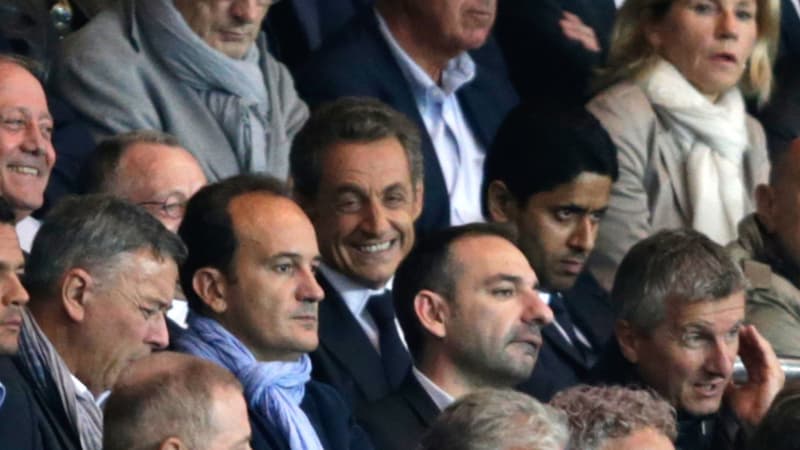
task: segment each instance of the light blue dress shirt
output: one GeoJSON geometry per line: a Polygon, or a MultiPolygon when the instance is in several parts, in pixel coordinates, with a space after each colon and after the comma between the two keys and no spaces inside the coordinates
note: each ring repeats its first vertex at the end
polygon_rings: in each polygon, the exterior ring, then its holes
{"type": "Polygon", "coordinates": [[[427,131],[432,141],[444,178],[450,201],[450,225],[455,225],[484,220],[480,205],[480,191],[482,184],[485,150],[474,136],[456,96],[456,91],[474,79],[476,66],[469,54],[465,52],[450,60],[441,75],[441,85],[437,84],[400,46],[392,34],[383,18],[376,12],[379,28],[413,93],[418,110],[423,119],[427,131]]]}

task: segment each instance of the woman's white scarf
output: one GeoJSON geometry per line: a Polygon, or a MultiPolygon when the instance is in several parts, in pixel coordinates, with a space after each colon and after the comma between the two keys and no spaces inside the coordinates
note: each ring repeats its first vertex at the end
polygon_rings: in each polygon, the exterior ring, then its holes
{"type": "Polygon", "coordinates": [[[674,66],[662,59],[641,82],[641,87],[683,151],[685,174],[692,211],[692,227],[722,245],[736,238],[736,226],[747,212],[748,194],[745,190],[743,174],[743,159],[749,145],[746,124],[745,105],[739,89],[735,87],[725,92],[713,103],[693,87],[674,66]]]}

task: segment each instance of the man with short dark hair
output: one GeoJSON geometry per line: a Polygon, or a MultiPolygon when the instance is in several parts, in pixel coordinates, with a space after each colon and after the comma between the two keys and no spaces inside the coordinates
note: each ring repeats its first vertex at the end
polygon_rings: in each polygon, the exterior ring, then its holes
{"type": "Polygon", "coordinates": [[[456,399],[483,387],[509,388],[529,377],[542,344],[540,329],[552,320],[552,314],[535,289],[537,278],[524,256],[514,244],[509,233],[497,225],[476,223],[442,230],[422,238],[397,271],[394,289],[394,303],[414,364],[412,371],[395,393],[375,403],[358,416],[379,449],[414,449],[421,436],[440,412],[456,399]]]}
{"type": "Polygon", "coordinates": [[[518,244],[539,278],[539,288],[548,300],[555,317],[554,323],[543,329],[544,344],[533,375],[519,388],[543,401],[547,401],[558,391],[584,381],[612,333],[614,316],[607,294],[584,266],[594,246],[599,224],[608,206],[611,187],[618,173],[615,147],[607,133],[596,119],[584,109],[561,113],[540,114],[523,105],[510,113],[500,129],[486,161],[483,192],[485,213],[490,221],[509,224],[518,234],[518,244]]]}
{"type": "MultiPolygon", "coordinates": [[[[24,269],[24,260],[14,227],[15,221],[15,215],[9,204],[4,198],[0,197],[0,356],[16,354],[22,318],[22,311],[29,298],[19,278],[24,269]]],[[[3,377],[0,376],[0,411],[2,409],[6,394],[3,377]]],[[[0,358],[0,374],[4,372],[3,366],[11,362],[6,358],[0,358]]],[[[2,428],[2,419],[0,419],[0,428],[2,428]]]]}
{"type": "Polygon", "coordinates": [[[308,108],[297,95],[291,76],[285,67],[271,56],[261,29],[262,21],[273,2],[269,0],[228,1],[218,0],[123,0],[110,5],[81,29],[66,37],[53,79],[57,90],[86,120],[95,135],[103,137],[139,129],[155,129],[172,134],[197,158],[208,179],[214,181],[244,172],[265,172],[282,179],[287,176],[289,146],[294,135],[308,116],[308,108]]]}
{"type": "Polygon", "coordinates": [[[181,269],[181,283],[189,301],[188,328],[173,339],[175,349],[208,359],[230,370],[244,385],[253,435],[253,446],[256,450],[299,448],[338,450],[371,448],[362,431],[354,423],[345,402],[332,387],[310,380],[311,364],[308,354],[318,346],[318,305],[324,295],[314,276],[320,259],[313,227],[301,209],[288,195],[288,188],[276,179],[252,175],[241,175],[201,188],[189,202],[179,233],[189,249],[189,257],[181,269]]]}
{"type": "Polygon", "coordinates": [[[296,197],[315,227],[323,262],[317,277],[325,292],[326,301],[320,305],[320,348],[312,354],[315,379],[334,385],[357,408],[385,396],[398,387],[410,369],[410,359],[396,326],[391,290],[395,270],[414,244],[414,222],[422,210],[422,159],[417,128],[398,112],[376,100],[367,98],[345,98],[319,107],[296,137],[291,154],[291,169],[296,197]]]}
{"type": "Polygon", "coordinates": [[[752,325],[745,325],[745,297],[746,279],[722,247],[697,231],[684,229],[658,232],[633,246],[622,260],[611,294],[616,313],[615,340],[594,370],[595,381],[601,384],[640,385],[654,389],[678,411],[678,436],[675,447],[682,449],[741,449],[741,425],[757,426],[783,384],[784,376],[776,356],[769,344],[752,325]],[[741,357],[748,374],[748,381],[738,386],[732,382],[733,365],[737,355],[741,357]]]}
{"type": "Polygon", "coordinates": [[[501,120],[517,102],[517,96],[507,77],[502,56],[490,35],[496,12],[496,0],[431,1],[427,0],[377,0],[374,8],[367,8],[342,27],[342,32],[333,36],[313,55],[298,76],[298,89],[306,101],[313,105],[347,95],[369,96],[382,100],[410,118],[420,128],[424,160],[424,208],[416,227],[421,232],[482,220],[479,201],[483,162],[501,120]]]}
{"type": "MultiPolygon", "coordinates": [[[[19,353],[11,374],[35,400],[27,411],[19,411],[9,421],[34,420],[35,440],[47,450],[66,448],[100,449],[102,442],[102,412],[98,406],[124,369],[132,362],[168,345],[165,315],[173,298],[179,263],[185,255],[185,248],[176,235],[139,207],[112,197],[98,195],[64,199],[50,214],[38,234],[27,262],[25,280],[31,299],[29,305],[30,313],[24,313],[19,353]]],[[[0,442],[7,442],[17,433],[10,428],[11,436],[0,435],[0,442]]]]}
{"type": "Polygon", "coordinates": [[[250,428],[241,384],[230,372],[216,364],[190,355],[168,352],[160,352],[134,362],[116,384],[104,408],[104,450],[158,450],[181,449],[204,450],[250,450],[250,428]]]}

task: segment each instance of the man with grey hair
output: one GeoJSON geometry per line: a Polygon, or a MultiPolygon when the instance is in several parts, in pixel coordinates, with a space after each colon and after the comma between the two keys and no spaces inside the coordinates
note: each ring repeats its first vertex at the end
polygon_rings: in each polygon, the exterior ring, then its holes
{"type": "Polygon", "coordinates": [[[596,387],[584,385],[579,385],[560,392],[550,401],[550,405],[562,411],[567,415],[570,432],[570,443],[573,448],[584,450],[675,450],[673,443],[677,435],[675,411],[667,402],[650,390],[628,388],[620,386],[608,386],[596,387]]]}
{"type": "Polygon", "coordinates": [[[54,72],[54,84],[57,90],[85,119],[95,135],[102,137],[138,129],[157,129],[174,135],[195,155],[209,180],[215,181],[244,172],[264,172],[282,179],[287,177],[289,148],[294,135],[308,116],[308,109],[296,93],[293,81],[287,69],[270,55],[260,26],[273,1],[171,0],[123,0],[113,4],[93,18],[87,25],[65,39],[62,54],[54,72]]]}
{"type": "MultiPolygon", "coordinates": [[[[179,264],[185,256],[185,248],[179,238],[141,208],[110,196],[93,195],[66,199],[53,209],[37,235],[28,261],[25,282],[30,294],[29,313],[24,314],[19,353],[15,362],[16,376],[36,400],[31,411],[19,411],[19,417],[34,417],[38,438],[46,449],[79,448],[86,450],[99,450],[102,443],[102,413],[98,405],[124,369],[132,362],[168,345],[165,316],[174,294],[179,264]]],[[[0,436],[0,442],[6,442],[7,436],[0,436]]]]}
{"type": "Polygon", "coordinates": [[[662,231],[636,244],[622,260],[611,295],[616,314],[615,332],[616,340],[595,368],[593,377],[599,382],[625,385],[636,384],[652,388],[666,399],[678,412],[678,435],[676,446],[682,449],[738,449],[741,424],[756,426],[783,384],[784,375],[772,348],[753,326],[744,324],[746,279],[724,249],[699,232],[687,229],[662,231]],[[740,386],[732,383],[733,364],[738,354],[748,371],[748,381],[740,386]]]}
{"type": "MultiPolygon", "coordinates": [[[[464,396],[445,409],[422,439],[420,450],[565,450],[568,439],[567,427],[564,413],[541,403],[525,394],[511,390],[483,389],[464,396]]],[[[576,449],[587,450],[583,447],[576,446],[576,449]]]]}
{"type": "Polygon", "coordinates": [[[249,450],[250,430],[242,386],[233,374],[216,364],[200,358],[184,354],[169,352],[159,352],[134,362],[119,379],[104,408],[104,441],[103,450],[155,450],[178,449],[209,450],[221,449],[230,450],[249,450]]]}

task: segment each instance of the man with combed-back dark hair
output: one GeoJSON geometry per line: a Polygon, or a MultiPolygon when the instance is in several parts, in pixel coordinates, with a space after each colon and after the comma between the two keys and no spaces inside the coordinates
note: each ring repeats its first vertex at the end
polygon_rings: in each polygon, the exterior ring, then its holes
{"type": "Polygon", "coordinates": [[[133,361],[167,346],[168,340],[165,317],[173,299],[178,265],[186,255],[180,239],[144,210],[127,202],[107,196],[95,195],[65,199],[53,209],[37,235],[27,263],[25,281],[31,296],[28,313],[23,314],[20,350],[15,362],[13,375],[35,399],[28,411],[22,411],[21,416],[28,414],[34,417],[36,438],[47,449],[75,448],[100,449],[102,444],[102,412],[98,406],[124,369],[133,361]]]}
{"type": "Polygon", "coordinates": [[[535,289],[537,278],[524,256],[515,245],[508,230],[496,224],[475,223],[438,231],[422,238],[398,269],[394,284],[394,303],[414,364],[412,371],[397,391],[360,412],[359,419],[370,434],[377,448],[383,450],[397,450],[415,448],[421,436],[440,412],[455,400],[480,388],[509,388],[529,377],[534,367],[542,343],[540,329],[552,320],[552,314],[535,289]]]}
{"type": "Polygon", "coordinates": [[[104,450],[250,450],[250,430],[242,386],[233,374],[218,365],[194,356],[170,352],[159,352],[133,363],[116,384],[104,408],[104,450]]]}
{"type": "Polygon", "coordinates": [[[186,330],[177,330],[172,342],[174,349],[208,359],[230,370],[244,386],[253,437],[252,445],[256,450],[297,448],[339,450],[369,450],[371,446],[363,432],[355,423],[347,405],[334,388],[309,379],[312,367],[308,353],[316,349],[318,342],[318,305],[324,295],[314,276],[320,258],[313,227],[301,209],[287,194],[287,187],[277,179],[255,175],[240,175],[202,188],[191,199],[179,231],[189,250],[187,262],[181,267],[181,282],[190,306],[186,330]]]}
{"type": "Polygon", "coordinates": [[[298,134],[291,152],[291,169],[296,197],[314,224],[322,258],[318,279],[325,292],[326,301],[320,305],[320,348],[312,354],[315,379],[334,385],[357,408],[386,396],[400,385],[410,368],[410,360],[396,324],[391,292],[392,280],[397,267],[410,250],[415,240],[414,222],[421,212],[423,196],[423,164],[418,132],[415,126],[400,113],[377,100],[368,98],[344,98],[318,107],[298,134]]]}
{"type": "Polygon", "coordinates": [[[517,231],[519,245],[540,280],[539,288],[554,312],[555,322],[542,330],[545,343],[532,377],[519,388],[545,402],[559,390],[583,382],[611,336],[614,318],[608,295],[584,266],[593,249],[600,223],[608,206],[612,184],[617,179],[618,171],[615,147],[609,136],[597,120],[584,109],[542,114],[527,106],[519,106],[507,117],[500,129],[486,160],[483,193],[484,210],[488,220],[508,224],[517,231]]]}
{"type": "Polygon", "coordinates": [[[584,450],[675,450],[673,443],[677,435],[677,431],[674,408],[656,393],[647,389],[636,389],[619,386],[595,386],[579,385],[557,393],[549,404],[565,412],[567,416],[570,432],[570,443],[573,448],[584,450]]]}
{"type": "Polygon", "coordinates": [[[620,263],[611,295],[616,314],[615,339],[593,371],[594,381],[604,384],[639,385],[654,389],[678,411],[678,436],[675,447],[682,449],[740,449],[742,444],[741,425],[756,426],[783,384],[784,374],[771,346],[752,325],[745,325],[745,277],[724,249],[699,232],[689,229],[660,231],[633,246],[620,263]],[[740,385],[732,384],[733,364],[738,354],[741,358],[748,372],[748,381],[740,385]]]}

